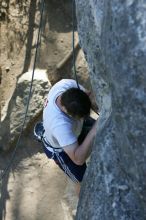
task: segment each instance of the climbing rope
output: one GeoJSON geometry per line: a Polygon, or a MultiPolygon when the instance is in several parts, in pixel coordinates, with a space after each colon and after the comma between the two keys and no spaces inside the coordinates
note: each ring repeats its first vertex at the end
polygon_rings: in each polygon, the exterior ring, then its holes
{"type": "Polygon", "coordinates": [[[20,143],[20,141],[24,128],[24,126],[26,121],[29,105],[32,92],[33,81],[34,77],[34,72],[35,70],[37,57],[39,44],[40,42],[41,35],[41,31],[43,15],[44,8],[45,2],[45,0],[40,0],[43,1],[39,3],[41,3],[41,5],[40,20],[38,32],[36,43],[36,45],[34,61],[32,73],[31,83],[30,86],[29,93],[27,101],[26,110],[25,109],[24,119],[22,124],[20,133],[15,147],[11,157],[10,161],[5,169],[2,173],[0,177],[0,181],[2,181],[5,176],[7,172],[11,166],[15,157],[16,153],[17,150],[20,143]]]}
{"type": "Polygon", "coordinates": [[[73,27],[72,34],[72,41],[73,55],[73,71],[76,82],[78,88],[80,89],[78,79],[76,70],[75,57],[75,0],[72,0],[72,29],[73,27]]]}

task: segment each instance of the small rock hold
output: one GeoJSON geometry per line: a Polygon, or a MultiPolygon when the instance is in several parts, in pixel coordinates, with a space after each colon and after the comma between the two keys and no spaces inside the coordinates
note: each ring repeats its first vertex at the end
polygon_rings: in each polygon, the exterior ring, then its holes
{"type": "Polygon", "coordinates": [[[118,188],[120,190],[125,191],[123,190],[128,190],[128,186],[126,185],[119,185],[118,188]]]}
{"type": "Polygon", "coordinates": [[[6,67],[5,69],[8,73],[10,71],[10,67],[6,67]]]}
{"type": "Polygon", "coordinates": [[[115,208],[116,207],[116,203],[114,202],[113,201],[112,207],[115,208]]]}

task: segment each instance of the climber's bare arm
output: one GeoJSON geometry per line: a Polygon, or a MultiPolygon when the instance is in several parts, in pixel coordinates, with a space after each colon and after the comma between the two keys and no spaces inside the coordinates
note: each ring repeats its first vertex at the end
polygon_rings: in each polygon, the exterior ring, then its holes
{"type": "Polygon", "coordinates": [[[79,145],[78,142],[74,143],[75,144],[69,145],[64,147],[64,150],[75,164],[80,165],[82,165],[86,160],[89,156],[91,152],[92,142],[96,134],[96,127],[97,121],[96,121],[92,128],[87,135],[82,143],[82,144],[79,145]]]}

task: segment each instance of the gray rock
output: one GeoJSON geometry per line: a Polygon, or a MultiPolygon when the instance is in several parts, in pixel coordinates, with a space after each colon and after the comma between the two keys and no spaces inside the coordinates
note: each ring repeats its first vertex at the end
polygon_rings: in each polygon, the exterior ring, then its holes
{"type": "MultiPolygon", "coordinates": [[[[0,131],[0,148],[4,150],[6,150],[10,148],[10,144],[14,142],[19,135],[21,131],[22,126],[24,119],[27,104],[29,95],[30,86],[32,75],[32,71],[23,74],[19,79],[13,94],[11,98],[2,110],[1,128],[0,131]]],[[[48,93],[51,85],[48,81],[47,75],[45,70],[41,70],[37,69],[39,70],[35,70],[33,83],[32,92],[30,99],[30,101],[24,129],[28,127],[33,120],[41,113],[43,106],[45,97],[48,93]]]]}
{"type": "Polygon", "coordinates": [[[91,1],[76,0],[76,8],[80,43],[84,51],[89,66],[91,82],[100,110],[100,115],[97,130],[97,134],[91,157],[91,161],[86,172],[82,186],[76,220],[95,220],[142,220],[146,219],[146,142],[146,44],[146,2],[132,0],[122,1],[108,0],[110,1],[89,0],[91,1]]]}

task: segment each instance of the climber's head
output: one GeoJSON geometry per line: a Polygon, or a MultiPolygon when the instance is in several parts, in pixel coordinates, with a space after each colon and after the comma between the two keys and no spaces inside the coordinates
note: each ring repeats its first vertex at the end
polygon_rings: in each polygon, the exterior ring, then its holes
{"type": "Polygon", "coordinates": [[[64,112],[71,116],[71,117],[76,118],[84,118],[90,114],[91,104],[91,102],[89,96],[83,91],[77,88],[71,88],[67,90],[61,95],[61,105],[63,106],[64,110],[64,112]]]}

